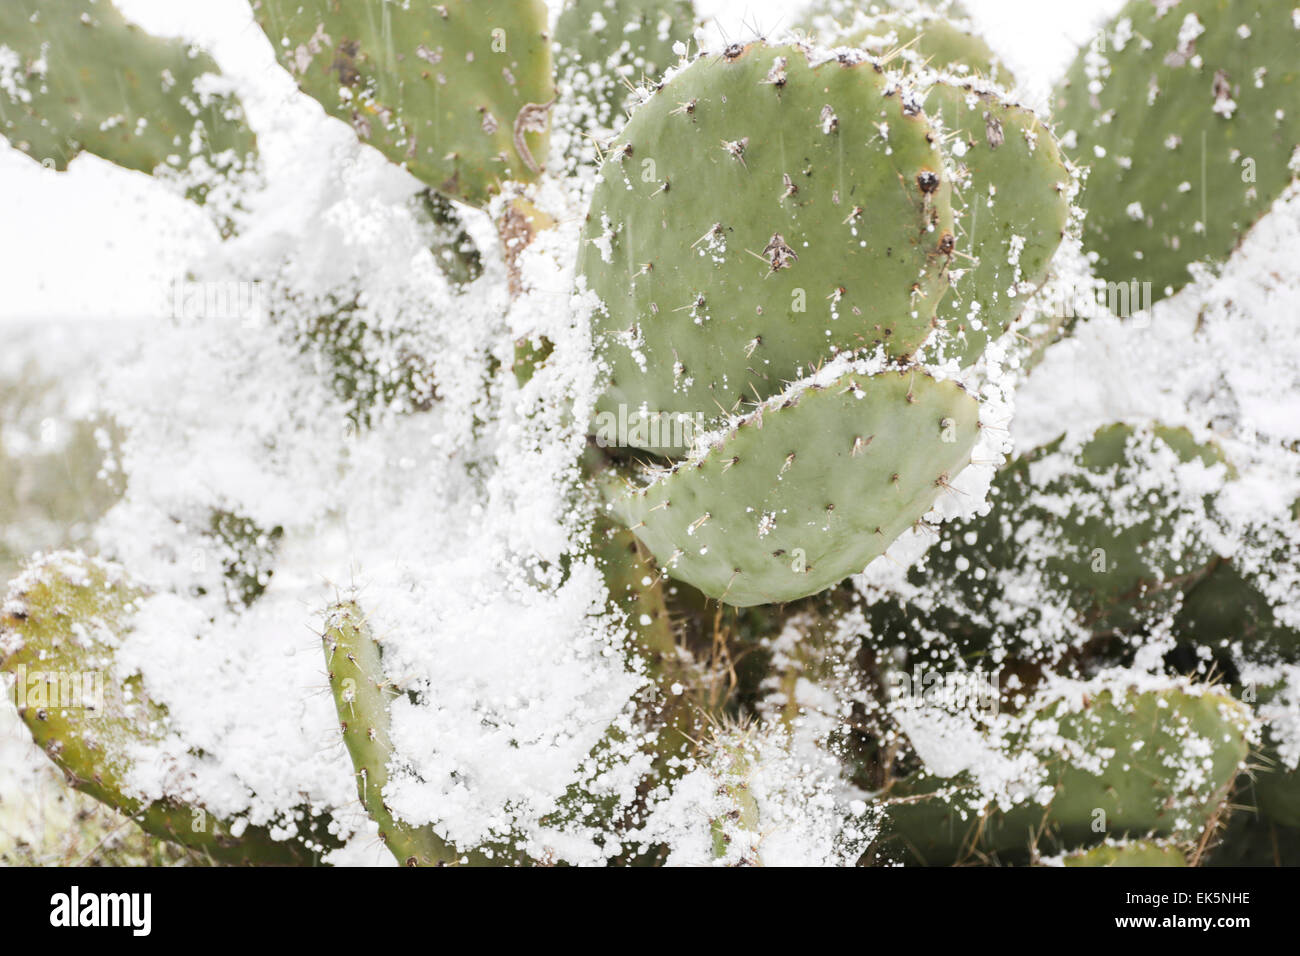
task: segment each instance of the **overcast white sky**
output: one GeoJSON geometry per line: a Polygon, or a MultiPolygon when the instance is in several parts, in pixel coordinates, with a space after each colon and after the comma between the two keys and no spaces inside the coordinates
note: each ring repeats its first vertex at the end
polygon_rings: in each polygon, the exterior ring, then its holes
{"type": "MultiPolygon", "coordinates": [[[[0,207],[4,211],[0,236],[0,274],[5,292],[0,298],[0,321],[42,318],[114,319],[158,315],[170,284],[213,237],[205,217],[186,202],[167,193],[144,175],[124,171],[85,154],[63,175],[43,169],[0,141],[0,207]]],[[[1051,84],[1099,24],[1122,6],[1124,0],[966,0],[983,34],[1016,72],[1026,101],[1042,103],[1051,84]]],[[[242,83],[247,96],[288,82],[271,60],[270,47],[253,26],[247,0],[117,0],[121,10],[155,33],[191,36],[212,50],[226,71],[242,83]]],[[[697,8],[729,39],[773,32],[791,24],[791,12],[803,5],[797,0],[698,0],[697,8]]]]}

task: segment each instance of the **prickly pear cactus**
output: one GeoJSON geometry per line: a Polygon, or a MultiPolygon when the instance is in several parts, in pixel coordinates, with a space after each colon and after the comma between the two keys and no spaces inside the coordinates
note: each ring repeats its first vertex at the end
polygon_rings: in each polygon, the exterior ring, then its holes
{"type": "Polygon", "coordinates": [[[380,650],[356,604],[341,604],[328,612],[323,639],[330,686],[340,718],[340,732],[355,769],[358,796],[378,828],[380,841],[406,866],[444,865],[457,862],[460,854],[429,827],[410,827],[395,819],[383,799],[393,753],[390,731],[389,703],[399,694],[384,674],[380,650]]]}
{"type": "Polygon", "coordinates": [[[941,529],[945,545],[928,553],[924,564],[909,571],[904,601],[882,600],[875,609],[879,639],[886,643],[903,642],[912,657],[942,659],[955,650],[965,656],[1013,652],[1028,658],[1059,653],[1062,648],[1163,621],[1170,627],[1184,602],[1195,601],[1201,582],[1216,564],[1215,549],[1222,533],[1222,518],[1215,514],[1213,493],[1227,488],[1233,477],[1217,446],[1196,441],[1186,430],[1150,425],[1113,424],[1090,433],[1065,435],[1009,464],[997,475],[991,509],[985,514],[941,529]]]}
{"type": "Polygon", "coordinates": [[[611,378],[598,408],[630,421],[634,444],[660,454],[681,455],[691,443],[683,434],[696,421],[739,412],[747,404],[770,397],[838,352],[883,346],[891,356],[910,357],[927,339],[947,282],[944,271],[953,240],[950,190],[931,128],[897,83],[869,61],[812,63],[803,49],[755,44],[698,59],[638,110],[609,151],[587,219],[579,271],[603,304],[594,329],[611,378]],[[655,435],[639,439],[643,417],[655,435]]]}
{"type": "Polygon", "coordinates": [[[1010,72],[988,45],[974,30],[967,16],[952,4],[919,5],[872,13],[843,0],[833,0],[828,3],[814,5],[814,12],[808,21],[809,31],[819,34],[831,46],[850,46],[884,59],[899,58],[910,66],[950,71],[962,75],[977,75],[1012,86],[1010,72]]]}
{"type": "Polygon", "coordinates": [[[723,804],[710,822],[713,856],[722,865],[739,866],[762,865],[758,854],[762,836],[759,806],[752,792],[751,782],[755,755],[748,752],[752,746],[742,733],[732,740],[723,739],[716,742],[718,767],[717,771],[717,793],[723,804]]]}
{"type": "Polygon", "coordinates": [[[54,169],[63,170],[83,150],[139,172],[178,179],[193,197],[200,200],[225,181],[253,168],[257,155],[255,138],[246,123],[242,107],[210,56],[192,50],[184,41],[153,38],[126,20],[109,0],[13,0],[0,13],[0,132],[20,151],[54,169]]]}
{"type": "Polygon", "coordinates": [[[218,862],[305,866],[336,845],[321,823],[315,835],[307,825],[294,839],[244,818],[223,819],[193,798],[194,781],[176,779],[166,767],[145,766],[148,747],[163,744],[168,716],[166,708],[151,699],[139,673],[123,673],[113,654],[145,594],[129,581],[121,568],[62,553],[35,565],[16,581],[0,625],[0,666],[13,676],[19,715],[38,744],[60,768],[72,786],[119,810],[151,834],[197,851],[218,862]],[[153,777],[162,778],[166,792],[160,799],[142,795],[153,777]]]}
{"type": "Polygon", "coordinates": [[[777,396],[734,424],[701,456],[684,462],[649,485],[616,496],[613,510],[646,544],[669,573],[724,602],[738,606],[779,603],[816,593],[866,566],[949,491],[949,482],[967,463],[978,432],[978,404],[954,382],[935,381],[921,369],[872,372],[850,368],[839,375],[777,396]]]}
{"type": "Polygon", "coordinates": [[[994,770],[986,764],[963,778],[920,775],[901,781],[889,794],[898,802],[889,810],[885,833],[893,833],[905,852],[927,862],[950,862],[991,853],[1015,858],[1044,846],[1080,847],[1109,834],[1115,837],[1157,835],[1195,844],[1207,827],[1213,826],[1250,751],[1250,716],[1242,705],[1226,695],[1209,692],[1190,694],[1178,689],[1090,692],[1086,687],[1067,698],[1035,702],[990,744],[1013,772],[1025,774],[1020,793],[993,799],[980,796],[980,773],[994,770]]]}
{"type": "Polygon", "coordinates": [[[1187,267],[1199,261],[1221,262],[1297,173],[1300,117],[1293,107],[1298,76],[1294,51],[1299,32],[1293,8],[1266,0],[1189,0],[1172,6],[1133,0],[1081,52],[1055,95],[1056,123],[1079,161],[1093,168],[1081,203],[1088,209],[1084,240],[1098,256],[1098,273],[1109,281],[1149,283],[1154,300],[1174,293],[1192,278],[1187,267]]]}
{"type": "Polygon", "coordinates": [[[694,11],[686,0],[572,0],[564,5],[555,26],[556,70],[562,100],[569,111],[565,121],[576,135],[569,149],[571,155],[595,158],[600,135],[615,132],[635,102],[637,89],[654,81],[679,59],[673,47],[691,43],[694,11]]]}
{"type": "Polygon", "coordinates": [[[948,348],[964,366],[979,358],[988,343],[1000,337],[1025,308],[1026,301],[1047,277],[1050,262],[1065,234],[1070,214],[1073,178],[1061,156],[1056,141],[1033,112],[986,88],[940,80],[932,85],[925,99],[927,114],[935,116],[945,131],[948,155],[955,169],[954,207],[962,254],[948,267],[960,276],[940,307],[939,320],[953,344],[948,348]]]}
{"type": "MultiPolygon", "coordinates": [[[[16,706],[0,710],[0,757],[0,860],[30,860],[43,841],[5,833],[15,790],[68,787],[187,859],[236,864],[561,865],[1034,865],[1075,867],[1300,864],[1300,428],[1293,413],[1300,387],[1298,212],[1292,11],[1253,0],[1130,4],[1042,103],[1043,75],[1010,90],[1018,36],[980,37],[983,11],[947,1],[815,5],[796,30],[760,38],[683,0],[253,0],[253,21],[219,33],[224,79],[209,54],[145,28],[177,20],[105,0],[17,0],[0,12],[0,132],[15,150],[61,169],[84,150],[132,172],[84,163],[62,176],[0,161],[0,177],[15,177],[14,236],[33,234],[27,192],[180,183],[227,227],[196,242],[160,321],[102,331],[14,327],[0,372],[21,393],[26,358],[56,365],[67,392],[5,398],[0,544],[35,555],[13,581],[0,618],[0,667],[16,706]],[[43,488],[60,461],[70,483],[104,482],[70,527],[65,497],[43,488]],[[1169,299],[1155,322],[1112,295],[1136,279],[1169,299]]],[[[62,293],[41,265],[15,272],[0,318],[62,293]]]]}
{"type": "Polygon", "coordinates": [[[272,39],[280,62],[297,78],[299,85],[331,114],[351,124],[360,138],[446,196],[481,205],[506,181],[531,181],[539,174],[546,155],[548,112],[554,100],[545,6],[538,0],[450,0],[444,4],[419,0],[406,4],[372,0],[343,5],[325,0],[308,1],[258,0],[258,22],[272,39]]]}
{"type": "Polygon", "coordinates": [[[1064,855],[1060,860],[1061,866],[1086,868],[1099,867],[1171,867],[1178,868],[1187,866],[1185,854],[1176,847],[1156,840],[1135,840],[1103,844],[1093,848],[1064,855]]]}

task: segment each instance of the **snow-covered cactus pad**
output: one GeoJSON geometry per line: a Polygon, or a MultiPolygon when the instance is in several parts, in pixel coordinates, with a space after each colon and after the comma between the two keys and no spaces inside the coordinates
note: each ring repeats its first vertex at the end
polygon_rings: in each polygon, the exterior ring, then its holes
{"type": "Polygon", "coordinates": [[[1186,854],[1175,845],[1157,840],[1146,839],[1103,843],[1095,847],[1066,854],[1056,860],[1044,861],[1048,866],[1057,863],[1062,866],[1083,868],[1098,867],[1187,867],[1186,854]]]}
{"type": "Polygon", "coordinates": [[[612,606],[622,614],[634,637],[637,650],[656,693],[651,695],[652,721],[657,738],[649,751],[660,765],[655,772],[665,772],[670,764],[678,764],[703,724],[704,707],[695,695],[686,691],[699,685],[698,669],[691,657],[678,646],[665,593],[665,582],[639,540],[627,530],[604,520],[597,522],[593,537],[593,552],[604,578],[612,606]]]}
{"type": "Polygon", "coordinates": [[[341,735],[355,768],[358,796],[378,828],[380,841],[406,866],[448,865],[459,860],[458,852],[428,827],[410,827],[395,819],[383,796],[394,751],[391,740],[389,704],[399,693],[384,672],[381,651],[356,603],[347,601],[328,610],[323,638],[330,687],[340,718],[341,735]]]}
{"type": "Polygon", "coordinates": [[[690,0],[567,0],[555,26],[556,68],[561,98],[570,111],[564,118],[575,138],[568,151],[573,155],[596,155],[597,141],[604,131],[615,131],[625,117],[625,110],[634,103],[642,84],[654,81],[679,60],[673,46],[690,42],[694,15],[690,0]]]}
{"type": "Polygon", "coordinates": [[[845,0],[832,0],[814,6],[814,12],[807,20],[808,29],[830,46],[860,49],[880,58],[899,58],[910,66],[950,71],[957,75],[980,76],[1011,87],[1011,74],[985,40],[976,33],[968,18],[949,5],[904,4],[900,9],[883,10],[845,0]]]}
{"type": "Polygon", "coordinates": [[[167,757],[150,753],[165,741],[168,710],[153,700],[139,672],[123,673],[114,656],[144,595],[120,567],[68,553],[57,553],[33,564],[15,583],[0,619],[0,668],[13,676],[19,714],[36,742],[61,769],[72,786],[119,810],[152,835],[181,844],[217,862],[308,865],[339,844],[326,833],[326,821],[306,817],[287,828],[254,825],[244,818],[223,819],[205,807],[193,790],[199,782],[166,765],[167,757]],[[163,796],[151,797],[143,793],[156,780],[162,780],[163,796]]]}
{"type": "Polygon", "coordinates": [[[939,78],[930,87],[925,100],[925,111],[943,125],[946,152],[954,169],[953,201],[959,239],[954,245],[961,255],[949,267],[956,272],[954,287],[941,305],[939,315],[948,345],[945,350],[965,365],[979,358],[988,342],[997,339],[1021,313],[1029,297],[1046,278],[1052,258],[1065,233],[1070,214],[1072,177],[1061,156],[1056,141],[1033,111],[1010,101],[993,86],[939,78]]]}
{"type": "Polygon", "coordinates": [[[256,139],[245,123],[241,104],[231,93],[214,61],[181,41],[152,38],[125,19],[109,0],[8,0],[0,10],[0,132],[21,151],[52,168],[63,170],[83,150],[143,173],[176,176],[195,199],[203,199],[212,188],[255,166],[256,139]]]}
{"type": "Polygon", "coordinates": [[[381,0],[257,0],[257,19],[276,46],[277,56],[305,90],[331,114],[351,123],[360,138],[446,196],[482,205],[506,181],[531,181],[539,174],[546,155],[548,113],[554,98],[545,5],[539,0],[411,0],[405,4],[381,0]]]}
{"type": "Polygon", "coordinates": [[[1202,260],[1221,262],[1300,170],[1300,60],[1296,58],[1300,21],[1293,5],[1275,0],[1182,0],[1174,4],[1132,0],[1078,57],[1055,96],[1057,128],[1091,171],[1082,201],[1088,211],[1085,232],[1087,247],[1098,255],[1098,274],[1113,283],[1150,282],[1153,299],[1164,298],[1190,281],[1189,265],[1202,260]]]}
{"type": "Polygon", "coordinates": [[[945,659],[954,647],[963,655],[1051,655],[1095,637],[1169,620],[1213,565],[1222,530],[1214,512],[1214,495],[1232,480],[1232,472],[1215,445],[1197,442],[1185,429],[1118,424],[1082,434],[1069,434],[1027,454],[1005,467],[996,478],[991,508],[983,515],[943,527],[943,546],[928,552],[924,563],[910,570],[905,605],[883,601],[876,610],[881,638],[905,641],[915,659],[945,659]]]}
{"type": "Polygon", "coordinates": [[[840,374],[806,382],[772,398],[735,423],[699,456],[687,459],[652,484],[613,494],[613,509],[646,544],[669,574],[724,602],[738,606],[780,603],[817,593],[866,566],[949,491],[949,480],[967,465],[979,431],[978,403],[955,382],[935,380],[919,367],[873,372],[850,364],[840,374]]]}
{"type": "MultiPolygon", "coordinates": [[[[1024,711],[995,724],[996,729],[985,744],[996,757],[947,776],[921,773],[900,782],[888,792],[897,803],[888,810],[885,832],[897,839],[903,854],[928,862],[957,862],[972,856],[999,855],[1013,859],[1052,847],[1080,847],[1104,837],[1169,837],[1194,846],[1215,823],[1250,752],[1252,723],[1247,708],[1227,695],[1203,688],[1125,689],[1100,683],[1032,701],[1024,711]]],[[[965,756],[976,762],[979,744],[969,742],[965,756]]]]}
{"type": "Polygon", "coordinates": [[[610,382],[597,407],[631,421],[630,442],[662,454],[679,455],[691,446],[685,423],[741,411],[744,405],[768,398],[839,352],[883,346],[892,356],[908,357],[928,338],[947,280],[944,270],[953,241],[950,190],[933,130],[893,78],[868,59],[811,61],[803,48],[756,43],[701,57],[666,83],[633,117],[609,149],[587,219],[579,271],[602,302],[595,328],[601,355],[610,365],[610,382]]]}

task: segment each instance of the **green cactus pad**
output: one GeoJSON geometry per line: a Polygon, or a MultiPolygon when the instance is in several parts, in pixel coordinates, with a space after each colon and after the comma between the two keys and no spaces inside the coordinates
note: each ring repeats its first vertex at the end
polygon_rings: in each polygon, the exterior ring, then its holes
{"type": "Polygon", "coordinates": [[[663,682],[665,687],[687,677],[671,622],[662,586],[662,576],[635,536],[625,529],[599,518],[593,536],[593,553],[602,573],[613,605],[621,614],[636,638],[637,647],[651,675],[663,682]]]}
{"type": "Polygon", "coordinates": [[[940,307],[939,315],[947,340],[944,352],[957,356],[964,367],[978,358],[989,340],[998,338],[1021,312],[1029,296],[1046,278],[1050,261],[1062,239],[1069,218],[1071,177],[1053,136],[1032,111],[1008,101],[996,93],[939,81],[929,88],[924,109],[944,127],[947,152],[958,171],[952,200],[957,218],[955,253],[950,268],[961,275],[940,307]]]}
{"type": "Polygon", "coordinates": [[[759,851],[762,840],[762,823],[758,804],[750,788],[750,780],[757,755],[749,733],[743,728],[717,731],[711,746],[713,750],[711,771],[715,782],[715,792],[725,810],[709,820],[713,857],[719,864],[734,866],[749,866],[762,865],[759,851]]]}
{"type": "Polygon", "coordinates": [[[275,840],[267,827],[250,825],[244,819],[222,820],[199,806],[167,798],[148,803],[130,794],[127,783],[138,746],[161,742],[166,732],[167,710],[149,697],[140,675],[119,675],[112,654],[144,594],[119,568],[66,552],[48,557],[21,577],[0,619],[0,667],[16,676],[19,714],[35,741],[63,772],[72,786],[128,816],[148,833],[200,852],[218,862],[300,866],[318,861],[321,852],[339,846],[323,825],[311,824],[312,832],[296,840],[275,840]],[[97,686],[99,691],[88,696],[86,688],[97,686]]]}
{"type": "Polygon", "coordinates": [[[1104,40],[1081,52],[1054,96],[1056,126],[1066,143],[1077,136],[1076,158],[1093,167],[1080,203],[1088,209],[1084,244],[1099,256],[1097,273],[1113,283],[1150,282],[1153,301],[1179,289],[1190,280],[1188,265],[1199,260],[1221,261],[1234,249],[1244,233],[1297,175],[1297,148],[1300,143],[1300,59],[1295,55],[1300,36],[1293,4],[1265,0],[1185,0],[1173,6],[1132,0],[1106,28],[1104,40]]]}
{"type": "Polygon", "coordinates": [[[1150,607],[1160,594],[1179,594],[1206,573],[1215,555],[1208,541],[1197,532],[1205,499],[1185,495],[1175,485],[1149,490],[1139,506],[1135,499],[1112,498],[1108,507],[1099,506],[1107,488],[1135,490],[1163,476],[1150,474],[1155,465],[1151,455],[1171,450],[1181,464],[1198,462],[1207,468],[1222,466],[1227,477],[1233,474],[1217,446],[1196,443],[1188,430],[1156,426],[1148,432],[1128,425],[1111,425],[1099,430],[1079,451],[1077,477],[1063,476],[1038,482],[1019,518],[1040,521],[1046,535],[1060,547],[1044,564],[1047,574],[1064,583],[1080,610],[1102,622],[1118,623],[1128,618],[1130,608],[1150,607]],[[1063,516],[1054,512],[1061,504],[1068,509],[1063,516]]]}
{"type": "Polygon", "coordinates": [[[917,798],[894,803],[889,809],[887,830],[898,838],[910,857],[930,864],[959,862],[974,855],[995,854],[1011,859],[1048,846],[1085,847],[1102,839],[1152,835],[1192,841],[1224,810],[1234,782],[1250,753],[1250,711],[1228,696],[1207,690],[1197,694],[1174,688],[1149,692],[1105,690],[1074,703],[1059,700],[1040,707],[1009,742],[1010,751],[1032,753],[1047,771],[1045,800],[1031,799],[1004,810],[991,803],[982,809],[962,778],[943,779],[920,773],[889,792],[889,798],[917,798]]]}
{"type": "Polygon", "coordinates": [[[542,0],[413,0],[405,5],[382,0],[258,0],[256,19],[273,42],[277,56],[307,94],[318,100],[328,113],[349,123],[360,138],[446,196],[482,206],[504,181],[532,182],[538,175],[547,155],[547,112],[554,98],[546,8],[542,0]]]}
{"type": "Polygon", "coordinates": [[[222,91],[216,62],[179,40],[153,38],[126,20],[108,0],[8,0],[0,6],[0,131],[18,150],[59,171],[84,150],[121,166],[146,173],[181,173],[193,199],[202,200],[219,177],[231,176],[252,166],[257,148],[237,98],[222,91]]]}
{"type": "Polygon", "coordinates": [[[1207,473],[1205,491],[1179,484],[1176,467],[1224,466],[1223,481],[1233,475],[1216,445],[1198,444],[1186,429],[1115,424],[1088,435],[1060,439],[1031,452],[1004,468],[995,480],[988,514],[943,526],[945,546],[928,551],[925,564],[909,571],[909,581],[920,591],[906,610],[881,606],[885,629],[910,635],[912,623],[922,618],[942,639],[964,644],[964,652],[983,652],[993,643],[1033,656],[1090,634],[1128,628],[1172,610],[1214,565],[1215,553],[1205,530],[1211,517],[1214,476],[1207,473]]]}
{"type": "MultiPolygon", "coordinates": [[[[636,110],[603,165],[587,222],[578,269],[605,305],[595,318],[597,345],[612,377],[597,410],[631,418],[673,415],[713,417],[774,394],[838,351],[883,345],[892,356],[910,356],[928,336],[947,281],[941,248],[953,229],[949,185],[942,177],[942,160],[924,118],[871,62],[810,65],[800,48],[752,45],[696,60],[636,110]]],[[[683,454],[690,442],[671,435],[637,445],[667,454],[683,454]]]]}
{"type": "Polygon", "coordinates": [[[1066,867],[1090,868],[1103,867],[1187,867],[1187,858],[1183,851],[1173,845],[1153,840],[1135,840],[1122,843],[1108,843],[1066,855],[1061,862],[1066,867]]]}
{"type": "Polygon", "coordinates": [[[1203,646],[1216,648],[1239,642],[1255,662],[1300,662],[1300,632],[1278,620],[1274,606],[1255,584],[1255,575],[1243,572],[1231,562],[1221,561],[1187,596],[1175,618],[1174,633],[1178,638],[1203,646]]]}
{"type": "Polygon", "coordinates": [[[389,763],[394,754],[389,732],[389,705],[399,692],[384,676],[380,648],[372,636],[358,605],[347,601],[329,609],[323,638],[330,689],[340,718],[343,741],[354,764],[359,799],[379,829],[380,838],[401,864],[408,866],[450,865],[460,860],[460,854],[429,827],[411,827],[395,819],[382,794],[389,778],[389,763]]]}
{"type": "Polygon", "coordinates": [[[918,369],[865,374],[851,372],[771,401],[736,424],[699,458],[681,463],[669,474],[614,501],[614,512],[644,541],[666,572],[723,602],[737,606],[783,602],[814,594],[861,570],[931,508],[950,480],[967,464],[978,433],[978,403],[953,382],[934,380],[918,369]]]}
{"type": "Polygon", "coordinates": [[[690,0],[568,0],[556,22],[555,37],[558,49],[556,67],[574,101],[575,112],[567,118],[569,125],[580,127],[576,135],[611,129],[628,106],[635,87],[645,81],[654,81],[679,60],[672,48],[676,42],[688,43],[692,38],[694,14],[690,0]]]}
{"type": "Polygon", "coordinates": [[[856,5],[838,2],[825,5],[829,10],[814,13],[805,24],[828,45],[856,47],[876,57],[901,56],[909,65],[949,71],[956,74],[973,74],[996,80],[1009,87],[1013,84],[1010,72],[983,39],[975,33],[968,18],[956,12],[946,14],[927,7],[890,11],[875,15],[864,12],[856,5]]]}

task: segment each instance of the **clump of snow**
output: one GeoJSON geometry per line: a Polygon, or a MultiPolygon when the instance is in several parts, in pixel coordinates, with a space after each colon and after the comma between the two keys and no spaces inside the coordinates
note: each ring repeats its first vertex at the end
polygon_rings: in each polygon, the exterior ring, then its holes
{"type": "Polygon", "coordinates": [[[838,795],[839,761],[827,754],[811,763],[791,751],[788,734],[778,727],[763,728],[720,729],[700,766],[688,773],[652,814],[643,833],[646,839],[672,846],[667,866],[819,866],[852,865],[878,830],[863,801],[844,801],[838,795]]]}

